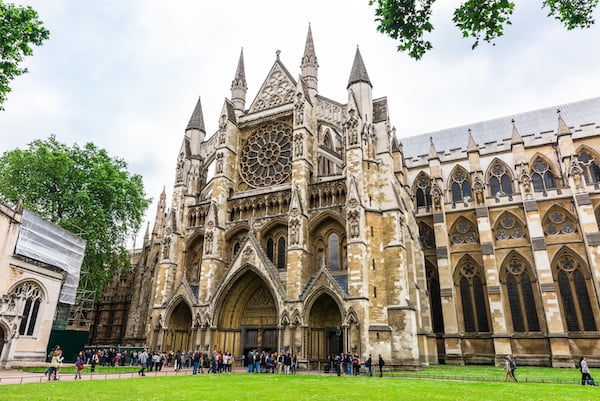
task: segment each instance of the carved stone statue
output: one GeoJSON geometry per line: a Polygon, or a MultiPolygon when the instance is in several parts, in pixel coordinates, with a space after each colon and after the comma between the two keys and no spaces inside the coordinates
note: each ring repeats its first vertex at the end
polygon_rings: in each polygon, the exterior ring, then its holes
{"type": "Polygon", "coordinates": [[[346,135],[348,139],[348,145],[352,146],[358,144],[358,128],[359,122],[355,115],[356,111],[353,109],[349,109],[349,116],[344,125],[346,129],[346,135]]]}
{"type": "Polygon", "coordinates": [[[226,138],[227,119],[225,114],[223,114],[220,119],[219,128],[219,144],[224,144],[226,139],[226,138]]]}
{"type": "Polygon", "coordinates": [[[301,133],[296,133],[294,137],[294,153],[296,157],[301,157],[303,153],[303,141],[302,143],[303,138],[303,134],[301,133]]]}
{"type": "Polygon", "coordinates": [[[360,216],[359,211],[351,211],[348,213],[348,217],[350,232],[350,237],[353,238],[358,238],[360,234],[360,232],[359,227],[360,229],[359,216],[360,216]]]}
{"type": "Polygon", "coordinates": [[[223,154],[222,152],[218,152],[216,158],[217,158],[216,167],[216,173],[218,174],[222,174],[223,172],[223,154]]]}
{"type": "Polygon", "coordinates": [[[304,98],[302,93],[297,93],[294,105],[295,111],[295,125],[300,127],[303,123],[304,115],[304,98]]]}

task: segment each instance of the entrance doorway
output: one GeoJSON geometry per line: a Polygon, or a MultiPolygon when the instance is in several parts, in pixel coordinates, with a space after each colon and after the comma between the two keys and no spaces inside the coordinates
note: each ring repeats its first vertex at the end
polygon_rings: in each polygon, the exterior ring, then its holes
{"type": "Polygon", "coordinates": [[[240,355],[245,355],[251,350],[255,349],[259,350],[276,351],[278,347],[277,308],[272,294],[264,280],[258,275],[251,271],[247,271],[232,284],[224,295],[224,299],[219,316],[217,332],[215,336],[215,345],[220,349],[229,350],[240,355]]]}
{"type": "Polygon", "coordinates": [[[175,351],[179,350],[183,351],[187,351],[191,349],[190,339],[192,318],[191,310],[185,302],[181,301],[172,311],[168,321],[167,330],[163,343],[163,351],[175,351]]]}
{"type": "Polygon", "coordinates": [[[312,360],[326,360],[327,356],[333,353],[335,354],[343,352],[343,337],[341,327],[341,312],[335,300],[329,294],[321,294],[313,304],[309,316],[309,328],[310,332],[308,354],[312,360]]]}

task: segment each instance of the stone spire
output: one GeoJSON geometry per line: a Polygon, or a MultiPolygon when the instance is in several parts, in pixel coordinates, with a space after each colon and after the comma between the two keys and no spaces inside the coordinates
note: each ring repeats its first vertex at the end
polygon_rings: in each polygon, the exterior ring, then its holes
{"type": "Polygon", "coordinates": [[[193,112],[186,128],[186,131],[193,129],[195,129],[205,133],[205,127],[200,97],[199,97],[193,112]]]}
{"type": "Polygon", "coordinates": [[[143,241],[144,245],[149,241],[150,237],[150,231],[149,233],[150,227],[149,229],[150,223],[148,220],[147,225],[145,232],[143,241]]]}
{"type": "Polygon", "coordinates": [[[523,140],[516,126],[515,121],[514,119],[511,120],[512,126],[512,131],[511,146],[517,145],[518,144],[523,144],[523,140]]]}
{"type": "Polygon", "coordinates": [[[318,67],[319,67],[314,46],[311,28],[310,24],[309,24],[304,53],[301,62],[301,74],[309,89],[309,93],[313,96],[318,92],[318,67]]]}
{"type": "Polygon", "coordinates": [[[569,135],[572,133],[571,132],[568,126],[567,126],[560,113],[560,110],[557,110],[558,118],[558,131],[557,136],[569,135]]]}
{"type": "Polygon", "coordinates": [[[160,195],[156,214],[154,227],[152,233],[154,235],[162,235],[164,225],[165,221],[166,211],[166,194],[165,187],[163,187],[163,191],[160,195]]]}
{"type": "Polygon", "coordinates": [[[244,64],[243,53],[243,49],[242,47],[235,76],[232,82],[231,89],[231,99],[234,106],[236,112],[240,114],[245,111],[245,105],[247,89],[247,85],[246,81],[244,64]]]}
{"type": "Polygon", "coordinates": [[[467,153],[476,152],[479,150],[478,146],[474,139],[472,135],[472,130],[470,129],[468,129],[468,134],[469,136],[467,149],[467,153]]]}
{"type": "Polygon", "coordinates": [[[436,149],[433,142],[433,138],[431,137],[430,137],[430,146],[428,156],[428,160],[437,159],[439,159],[436,149]]]}
{"type": "Polygon", "coordinates": [[[368,74],[358,47],[357,48],[352,68],[347,87],[348,89],[353,83],[363,82],[368,84],[372,89],[372,85],[369,78],[368,74]]]}

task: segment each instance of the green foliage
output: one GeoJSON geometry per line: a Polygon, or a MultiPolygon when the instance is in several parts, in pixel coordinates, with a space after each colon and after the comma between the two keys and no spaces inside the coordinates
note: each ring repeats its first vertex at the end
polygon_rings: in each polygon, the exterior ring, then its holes
{"type": "Polygon", "coordinates": [[[454,14],[453,21],[462,33],[465,38],[475,38],[472,49],[478,46],[480,40],[483,34],[483,40],[489,43],[498,37],[503,35],[504,26],[511,24],[509,17],[513,14],[514,2],[507,0],[468,0],[455,10],[454,14]]]}
{"type": "Polygon", "coordinates": [[[77,145],[70,147],[57,141],[52,135],[48,140],[36,140],[25,150],[16,149],[5,153],[0,159],[0,199],[14,204],[21,200],[24,206],[45,218],[76,234],[80,234],[87,242],[80,287],[95,291],[98,296],[102,287],[119,268],[127,265],[127,254],[123,246],[124,242],[139,229],[144,212],[151,200],[145,197],[142,179],[139,175],[131,175],[126,171],[127,165],[123,160],[110,157],[106,151],[88,143],[82,148],[77,145]]]}
{"type": "MultiPolygon", "coordinates": [[[[430,22],[431,12],[431,6],[437,0],[424,0],[420,1],[408,0],[377,0],[376,16],[376,20],[379,24],[377,30],[399,41],[398,51],[407,51],[409,56],[417,60],[421,59],[428,50],[432,49],[432,45],[430,41],[424,39],[424,34],[432,32],[434,28],[430,22]]],[[[374,4],[376,0],[370,0],[370,5],[374,4]]]]}
{"type": "Polygon", "coordinates": [[[4,110],[2,105],[6,101],[7,95],[11,90],[9,84],[14,78],[27,72],[27,68],[20,68],[19,65],[23,60],[25,56],[29,56],[33,54],[32,45],[40,46],[44,40],[49,39],[49,31],[44,28],[41,21],[38,18],[37,12],[29,6],[25,7],[4,3],[0,0],[0,110],[4,110]]]}
{"type": "Polygon", "coordinates": [[[549,12],[548,16],[551,16],[558,20],[569,30],[576,28],[589,28],[595,21],[592,16],[594,9],[597,7],[599,0],[543,0],[543,7],[549,8],[549,12]]]}
{"type": "MultiPolygon", "coordinates": [[[[397,47],[398,51],[407,52],[410,57],[416,60],[421,59],[425,53],[433,48],[432,43],[424,37],[426,33],[432,32],[434,28],[430,21],[432,12],[432,7],[437,0],[369,0],[369,5],[375,5],[375,20],[378,24],[377,30],[400,42],[397,47]]],[[[481,40],[491,43],[504,34],[504,28],[511,23],[510,19],[515,7],[515,2],[510,0],[466,0],[454,11],[453,21],[464,37],[475,39],[471,49],[477,48],[481,40]]],[[[593,13],[600,0],[542,0],[542,7],[549,9],[549,15],[560,21],[569,30],[576,28],[588,28],[594,24],[593,13]]]]}

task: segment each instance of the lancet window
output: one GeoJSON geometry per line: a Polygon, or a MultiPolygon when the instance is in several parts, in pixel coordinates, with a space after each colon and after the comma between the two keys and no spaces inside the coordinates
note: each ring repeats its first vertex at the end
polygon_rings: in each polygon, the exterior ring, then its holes
{"type": "Polygon", "coordinates": [[[533,162],[532,167],[531,175],[534,191],[546,193],[548,190],[556,188],[556,183],[554,174],[551,169],[549,165],[544,159],[538,158],[533,162]]]}
{"type": "Polygon", "coordinates": [[[462,307],[464,327],[465,332],[489,332],[488,316],[487,309],[487,292],[484,279],[481,270],[474,260],[466,256],[457,269],[458,283],[462,307]]]}
{"type": "Polygon", "coordinates": [[[511,314],[513,329],[516,332],[532,332],[540,331],[540,327],[533,288],[535,280],[530,268],[520,256],[516,253],[510,255],[504,264],[505,286],[511,314]]]}

